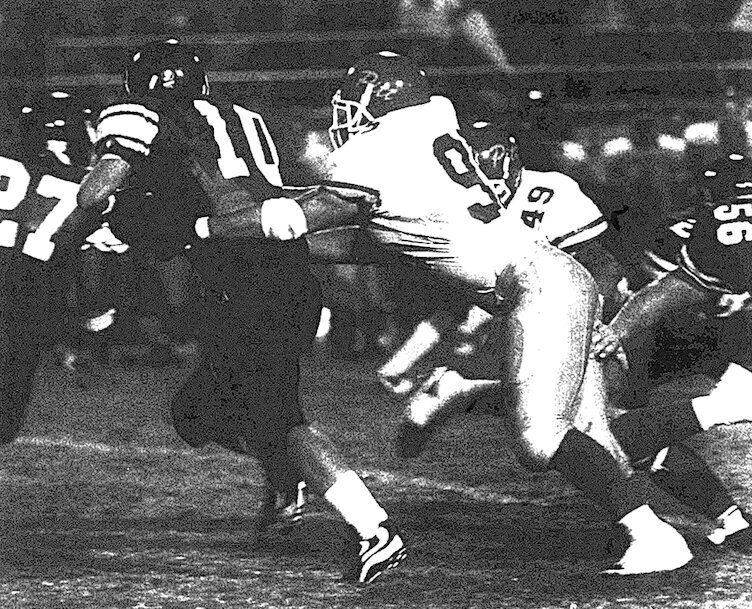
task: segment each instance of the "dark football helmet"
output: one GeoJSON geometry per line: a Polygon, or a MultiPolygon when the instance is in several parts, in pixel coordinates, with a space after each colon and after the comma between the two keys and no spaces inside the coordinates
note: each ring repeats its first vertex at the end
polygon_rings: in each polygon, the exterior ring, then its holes
{"type": "Polygon", "coordinates": [[[514,195],[520,183],[523,166],[516,137],[511,132],[499,125],[483,121],[476,121],[462,129],[462,135],[466,138],[472,149],[474,158],[480,169],[490,182],[499,196],[507,199],[514,195]]]}
{"type": "Polygon", "coordinates": [[[348,70],[346,80],[332,98],[333,120],[329,132],[332,143],[335,148],[342,146],[349,136],[369,131],[378,125],[377,119],[392,111],[410,106],[419,105],[430,101],[430,90],[425,71],[408,58],[389,51],[383,51],[366,56],[348,70]]]}
{"type": "Polygon", "coordinates": [[[168,99],[185,99],[209,93],[209,84],[206,71],[201,58],[194,49],[179,44],[177,40],[169,40],[150,43],[135,53],[125,69],[125,89],[128,94],[152,96],[168,99]]]}

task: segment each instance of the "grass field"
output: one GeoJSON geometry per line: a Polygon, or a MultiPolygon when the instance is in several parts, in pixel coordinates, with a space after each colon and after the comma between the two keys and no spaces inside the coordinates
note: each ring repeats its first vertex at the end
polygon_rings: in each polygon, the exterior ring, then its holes
{"type": "MultiPolygon", "coordinates": [[[[596,574],[606,555],[609,528],[598,509],[564,485],[556,473],[533,475],[521,469],[506,448],[506,437],[499,420],[489,415],[466,415],[441,432],[419,460],[403,461],[393,455],[391,440],[400,405],[380,394],[371,376],[375,364],[335,361],[321,355],[305,361],[304,392],[308,413],[326,428],[403,530],[411,553],[401,568],[364,589],[341,580],[349,548],[346,527],[321,499],[314,498],[301,531],[257,545],[254,525],[262,495],[261,478],[253,462],[215,448],[192,451],[185,447],[170,428],[167,412],[169,398],[187,374],[187,370],[112,367],[99,373],[84,390],[48,357],[40,368],[26,427],[17,442],[2,449],[0,476],[0,608],[193,609],[227,607],[301,607],[557,609],[673,607],[752,608],[752,560],[742,554],[714,551],[704,543],[705,521],[656,496],[658,507],[686,536],[697,558],[678,572],[644,577],[605,578],[596,574]]],[[[752,505],[751,427],[744,425],[713,432],[695,443],[717,468],[742,503],[752,505]]],[[[662,388],[658,397],[703,392],[708,379],[694,377],[662,388]]]]}

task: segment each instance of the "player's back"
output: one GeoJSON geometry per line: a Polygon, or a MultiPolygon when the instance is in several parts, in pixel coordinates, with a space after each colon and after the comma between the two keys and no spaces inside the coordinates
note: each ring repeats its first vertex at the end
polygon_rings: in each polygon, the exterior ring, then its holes
{"type": "Polygon", "coordinates": [[[46,304],[50,296],[50,280],[57,276],[52,270],[62,257],[76,247],[77,228],[65,223],[76,209],[76,195],[85,170],[60,164],[49,163],[45,166],[25,162],[9,154],[0,156],[0,308],[0,316],[17,331],[30,330],[41,336],[47,332],[51,320],[46,304]]]}
{"type": "MultiPolygon", "coordinates": [[[[177,224],[191,223],[199,216],[229,212],[253,199],[258,202],[282,195],[277,153],[263,119],[255,112],[217,97],[200,96],[178,103],[152,99],[129,100],[125,103],[108,107],[100,116],[97,146],[101,155],[106,154],[107,143],[121,157],[133,162],[133,204],[115,205],[112,224],[116,234],[118,225],[136,222],[146,230],[141,231],[148,246],[156,247],[165,237],[157,227],[169,229],[164,220],[174,218],[177,224]],[[136,125],[142,125],[137,150],[129,149],[136,125]],[[123,116],[127,116],[132,128],[124,129],[123,116]]],[[[209,297],[218,300],[226,298],[248,302],[248,318],[238,321],[238,326],[248,329],[253,322],[263,323],[264,328],[280,328],[285,317],[294,317],[294,309],[312,286],[306,241],[282,242],[248,238],[216,242],[209,239],[193,247],[188,254],[203,279],[209,297]]],[[[269,342],[269,333],[257,327],[256,339],[269,342]]],[[[173,248],[166,255],[181,253],[173,248]]]]}

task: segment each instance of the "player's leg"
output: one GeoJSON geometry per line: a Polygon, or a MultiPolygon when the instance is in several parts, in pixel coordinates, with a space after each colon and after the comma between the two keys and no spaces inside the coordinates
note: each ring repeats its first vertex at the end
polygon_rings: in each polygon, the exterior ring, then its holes
{"type": "Polygon", "coordinates": [[[732,364],[710,395],[652,407],[645,407],[622,414],[612,422],[612,430],[633,461],[649,470],[651,478],[657,486],[683,503],[716,522],[716,528],[709,536],[710,541],[718,545],[737,547],[749,545],[749,518],[738,506],[725,486],[699,455],[679,441],[714,426],[749,420],[749,415],[739,397],[752,389],[749,385],[752,375],[740,367],[732,364]]]}
{"type": "Polygon", "coordinates": [[[28,402],[30,397],[36,368],[39,361],[42,346],[36,338],[8,329],[0,318],[0,445],[8,444],[16,438],[24,423],[26,415],[28,402]]]}
{"type": "Polygon", "coordinates": [[[633,542],[611,572],[623,574],[671,570],[686,564],[692,556],[681,535],[655,515],[649,507],[641,490],[630,475],[628,464],[615,458],[606,448],[576,428],[577,411],[589,354],[592,327],[598,311],[597,291],[590,275],[571,258],[552,248],[546,248],[534,260],[520,261],[512,274],[500,276],[499,294],[506,297],[511,307],[504,333],[498,334],[494,341],[501,359],[501,369],[509,380],[510,402],[508,410],[515,434],[516,453],[521,463],[533,469],[556,469],[570,483],[606,509],[614,521],[627,527],[633,542]]]}
{"type": "Polygon", "coordinates": [[[244,436],[251,454],[257,456],[269,475],[272,486],[282,484],[280,492],[295,492],[301,478],[312,491],[325,498],[356,532],[360,540],[367,543],[361,544],[356,569],[352,576],[360,582],[370,582],[387,570],[399,564],[405,557],[404,545],[400,534],[389,520],[386,512],[373,496],[358,475],[349,467],[324,431],[306,421],[299,400],[299,359],[295,353],[266,353],[252,360],[242,355],[245,361],[233,367],[235,375],[231,384],[243,393],[234,397],[233,403],[245,405],[244,419],[238,421],[234,428],[245,430],[244,436]],[[237,371],[244,367],[245,373],[237,377],[237,371]]]}

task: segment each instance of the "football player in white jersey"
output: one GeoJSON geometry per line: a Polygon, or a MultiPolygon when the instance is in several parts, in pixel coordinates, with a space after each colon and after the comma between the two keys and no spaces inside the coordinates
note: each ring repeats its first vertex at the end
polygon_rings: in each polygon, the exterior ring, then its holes
{"type": "Polygon", "coordinates": [[[584,387],[602,386],[598,366],[587,366],[592,329],[599,307],[597,290],[591,275],[571,257],[518,228],[478,166],[465,139],[460,134],[454,107],[448,99],[431,95],[424,72],[407,59],[388,51],[369,56],[348,70],[346,81],[333,97],[331,180],[376,189],[382,198],[366,222],[368,232],[383,249],[435,274],[437,280],[453,286],[457,293],[496,316],[500,323],[485,346],[487,368],[476,378],[481,389],[505,393],[505,410],[514,437],[513,447],[520,462],[533,470],[558,470],[564,478],[606,508],[631,534],[632,544],[610,572],[623,574],[673,570],[686,564],[693,556],[680,534],[654,514],[634,484],[614,442],[609,444],[613,454],[575,427],[582,399],[604,399],[598,391],[584,391],[584,387]]]}
{"type": "MultiPolygon", "coordinates": [[[[512,225],[487,180],[482,176],[460,131],[450,100],[431,96],[424,72],[404,57],[384,52],[368,56],[348,71],[346,81],[333,98],[334,118],[331,135],[337,149],[331,156],[330,180],[373,190],[381,195],[359,218],[383,256],[395,255],[422,268],[490,312],[502,312],[503,332],[495,333],[485,350],[489,366],[477,383],[493,393],[503,390],[510,405],[505,408],[513,433],[513,446],[520,462],[533,470],[555,470],[609,512],[630,534],[631,544],[609,573],[629,574],[672,570],[685,565],[693,556],[680,533],[654,515],[615,440],[609,443],[610,451],[575,427],[582,397],[602,399],[598,391],[584,391],[584,386],[600,386],[598,367],[587,365],[593,324],[598,310],[598,293],[590,274],[572,258],[512,225]]],[[[215,231],[258,235],[260,210],[264,237],[288,239],[330,228],[344,221],[340,209],[349,197],[340,195],[330,206],[320,199],[313,205],[303,197],[283,204],[234,210],[232,218],[198,220],[203,236],[211,237],[215,231]]]]}
{"type": "MultiPolygon", "coordinates": [[[[521,222],[520,226],[532,229],[551,244],[573,256],[593,275],[602,296],[615,300],[621,274],[618,264],[598,239],[608,227],[607,221],[593,201],[582,192],[576,182],[570,177],[555,171],[540,172],[528,169],[523,165],[517,140],[510,130],[484,121],[476,121],[461,130],[473,150],[473,156],[483,174],[487,177],[509,215],[521,222]]],[[[418,324],[413,333],[377,372],[380,383],[391,393],[403,394],[415,389],[412,369],[428,355],[449,332],[456,330],[463,345],[484,317],[478,310],[470,312],[456,329],[455,316],[440,310],[418,324]]]]}
{"type": "MultiPolygon", "coordinates": [[[[584,264],[592,274],[601,278],[600,286],[612,284],[618,273],[609,272],[609,256],[597,238],[606,228],[606,222],[593,202],[583,194],[571,178],[555,172],[535,172],[523,168],[514,137],[486,123],[476,123],[464,131],[480,167],[501,195],[511,190],[514,194],[508,201],[506,210],[528,227],[545,233],[548,241],[557,244],[584,264]]],[[[635,366],[640,370],[640,358],[650,358],[649,354],[639,353],[630,368],[629,382],[609,393],[624,409],[646,408],[640,412],[621,415],[612,422],[611,430],[636,466],[647,470],[652,481],[660,488],[689,507],[717,522],[717,528],[707,537],[715,544],[738,548],[749,539],[743,514],[721,481],[695,452],[683,444],[659,445],[666,438],[678,437],[687,425],[680,425],[669,416],[647,408],[648,386],[646,379],[637,382],[633,379],[635,366]]],[[[462,384],[455,372],[450,387],[459,395],[451,399],[449,389],[437,387],[447,368],[443,365],[432,370],[423,388],[412,395],[406,411],[429,423],[413,430],[413,445],[408,447],[415,454],[428,437],[434,422],[442,421],[467,402],[460,399],[462,384]]],[[[646,252],[646,263],[657,278],[678,267],[670,261],[676,259],[683,242],[689,238],[697,210],[691,209],[682,216],[667,223],[653,252],[646,252]]],[[[423,328],[398,352],[408,363],[417,354],[425,356],[430,346],[426,338],[440,339],[440,332],[429,333],[423,328]]],[[[489,316],[475,310],[456,332],[464,341],[459,348],[467,352],[470,331],[478,333],[489,316]]],[[[404,375],[382,380],[382,384],[400,389],[414,384],[409,376],[404,375]]],[[[715,401],[706,408],[707,399],[701,409],[724,412],[715,401]]],[[[700,414],[711,425],[721,424],[721,419],[700,414]]],[[[682,420],[692,421],[694,415],[680,410],[682,420]]],[[[589,433],[599,440],[602,430],[591,428],[589,433]]],[[[472,381],[466,384],[472,392],[472,381]]],[[[387,363],[394,365],[396,358],[387,363]]]]}

